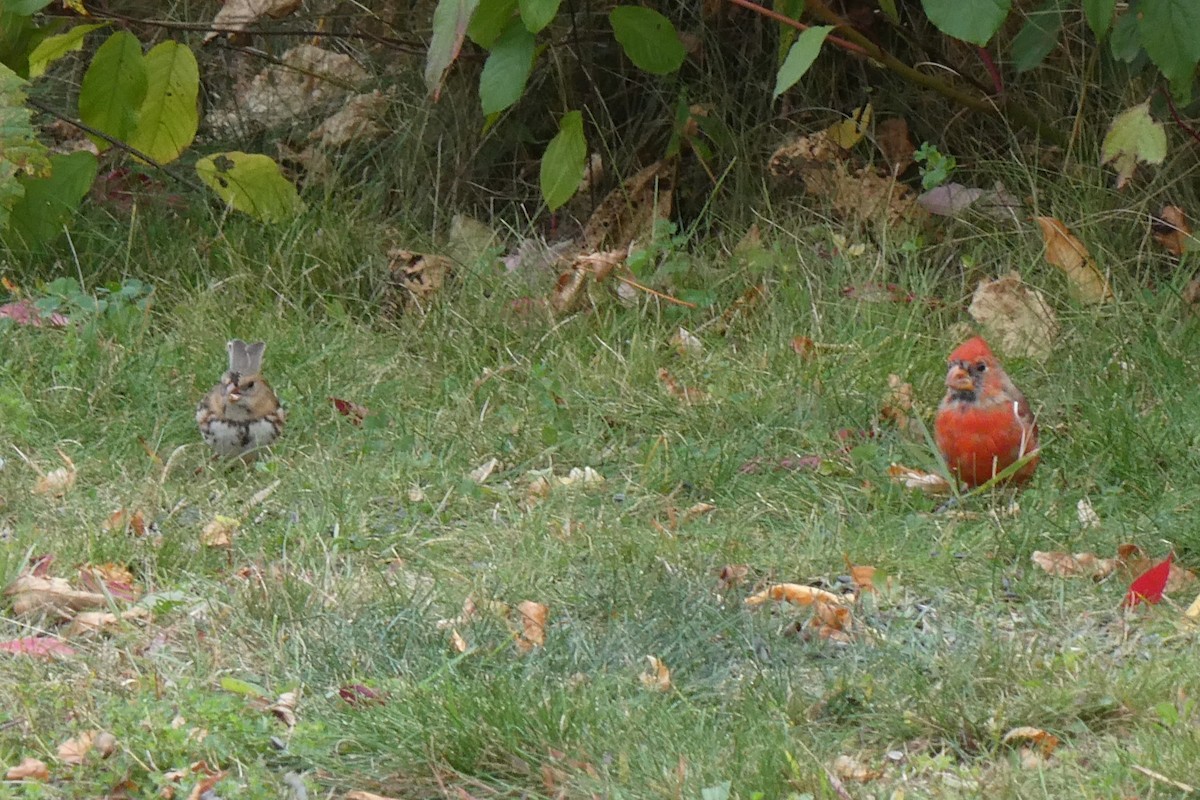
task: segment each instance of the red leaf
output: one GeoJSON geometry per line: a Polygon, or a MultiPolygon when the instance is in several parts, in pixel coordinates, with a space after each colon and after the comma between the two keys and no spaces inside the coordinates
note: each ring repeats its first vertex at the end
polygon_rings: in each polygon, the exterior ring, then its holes
{"type": "Polygon", "coordinates": [[[1169,577],[1173,558],[1172,552],[1164,561],[1148,569],[1132,582],[1123,603],[1124,607],[1131,607],[1143,600],[1151,604],[1157,604],[1162,600],[1164,591],[1169,577]]]}
{"type": "Polygon", "coordinates": [[[0,652],[29,655],[43,658],[55,655],[69,656],[75,653],[74,649],[67,645],[57,638],[48,636],[32,636],[3,641],[0,641],[0,652]]]}
{"type": "Polygon", "coordinates": [[[338,693],[342,700],[351,705],[365,705],[383,703],[384,699],[375,691],[361,684],[349,684],[339,688],[338,693]]]}
{"type": "Polygon", "coordinates": [[[332,397],[328,397],[329,401],[333,404],[339,413],[350,418],[354,425],[360,425],[364,417],[370,413],[366,407],[348,400],[332,397]]]}
{"type": "Polygon", "coordinates": [[[41,327],[45,322],[54,327],[64,327],[70,322],[66,316],[56,312],[43,317],[34,305],[29,299],[22,299],[0,305],[0,318],[8,318],[13,320],[16,324],[37,327],[41,327]]]}

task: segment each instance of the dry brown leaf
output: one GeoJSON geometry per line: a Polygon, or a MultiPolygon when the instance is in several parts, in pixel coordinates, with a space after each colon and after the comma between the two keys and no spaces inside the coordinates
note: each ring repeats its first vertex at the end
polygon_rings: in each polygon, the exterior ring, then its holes
{"type": "Polygon", "coordinates": [[[1114,572],[1121,563],[1120,558],[1101,558],[1092,553],[1080,553],[1072,554],[1064,552],[1035,551],[1031,557],[1032,562],[1049,574],[1059,577],[1089,577],[1095,580],[1101,580],[1114,572]]]}
{"type": "Polygon", "coordinates": [[[699,338],[683,327],[679,327],[674,335],[670,339],[669,344],[675,346],[680,355],[687,356],[699,356],[703,354],[704,349],[703,344],[699,338]]]}
{"type": "Polygon", "coordinates": [[[870,592],[876,591],[873,581],[877,568],[873,566],[863,565],[856,565],[851,562],[848,556],[844,555],[843,557],[848,571],[853,582],[860,590],[870,592]]]}
{"type": "Polygon", "coordinates": [[[847,755],[839,755],[834,761],[831,768],[834,774],[840,779],[845,781],[868,782],[881,777],[882,771],[868,767],[855,758],[847,755]]]}
{"type": "Polygon", "coordinates": [[[205,35],[203,42],[207,43],[222,35],[244,32],[250,26],[263,17],[277,19],[287,16],[300,7],[302,0],[225,0],[224,4],[214,17],[212,23],[213,30],[205,35]]]}
{"type": "Polygon", "coordinates": [[[875,141],[891,170],[893,174],[898,175],[908,169],[913,162],[912,156],[915,151],[915,147],[909,135],[909,129],[905,119],[896,117],[884,120],[879,123],[876,130],[875,141]]]}
{"type": "Polygon", "coordinates": [[[1066,273],[1071,294],[1082,303],[1097,304],[1113,299],[1113,293],[1110,285],[1084,244],[1058,219],[1044,216],[1034,217],[1041,229],[1046,249],[1045,257],[1047,262],[1066,273]]]}
{"type": "Polygon", "coordinates": [[[997,350],[1006,355],[1031,357],[1043,360],[1049,356],[1059,333],[1059,325],[1053,311],[1038,291],[1023,283],[1019,272],[1013,271],[993,281],[980,281],[967,312],[982,327],[987,338],[997,350]]]}
{"type": "Polygon", "coordinates": [[[1049,757],[1058,746],[1060,741],[1058,737],[1039,728],[1028,726],[1020,726],[1012,729],[1005,733],[1002,739],[1003,744],[1019,744],[1037,747],[1045,757],[1049,757]]]}
{"type": "Polygon", "coordinates": [[[685,524],[699,517],[715,511],[717,507],[713,504],[705,502],[697,502],[686,510],[683,514],[680,524],[685,524]]]}
{"type": "Polygon", "coordinates": [[[356,141],[370,141],[381,137],[388,132],[378,121],[387,110],[388,104],[386,96],[378,90],[368,93],[358,94],[348,99],[343,107],[327,118],[314,130],[309,134],[309,139],[324,148],[337,148],[356,141]]]}
{"type": "Polygon", "coordinates": [[[516,640],[518,650],[526,653],[545,644],[545,628],[548,618],[549,610],[547,606],[537,602],[526,600],[518,604],[517,609],[521,625],[521,629],[516,640]]]}
{"type": "Polygon", "coordinates": [[[911,384],[903,381],[897,374],[889,374],[888,379],[889,389],[883,400],[880,413],[882,419],[894,423],[900,431],[907,431],[909,424],[909,416],[912,410],[913,402],[913,388],[911,384]]]}
{"type": "Polygon", "coordinates": [[[949,493],[951,488],[949,483],[944,476],[893,463],[888,467],[888,474],[892,481],[901,485],[908,489],[915,489],[929,495],[943,495],[949,493]]]}
{"type": "Polygon", "coordinates": [[[735,244],[732,250],[732,255],[736,258],[745,258],[756,252],[761,252],[764,248],[761,231],[757,222],[752,223],[740,240],[735,244]]]}
{"type": "Polygon", "coordinates": [[[819,588],[805,585],[789,583],[771,585],[744,600],[745,604],[751,606],[758,606],[769,600],[784,601],[794,604],[804,606],[813,604],[838,606],[843,602],[840,596],[819,588]]]}
{"type": "Polygon", "coordinates": [[[343,797],[343,800],[395,800],[397,799],[361,790],[354,790],[346,793],[343,797]]]}
{"type": "Polygon", "coordinates": [[[493,457],[479,465],[468,474],[468,479],[477,484],[481,484],[485,483],[500,463],[498,459],[493,457]]]}
{"type": "Polygon", "coordinates": [[[652,237],[655,223],[660,220],[669,220],[673,209],[675,183],[678,159],[668,158],[647,166],[615,188],[598,204],[585,225],[581,239],[580,252],[591,252],[610,250],[628,250],[634,241],[648,243],[652,237]]]}
{"type": "Polygon", "coordinates": [[[132,513],[122,507],[112,512],[102,525],[103,530],[107,532],[125,531],[127,527],[135,536],[142,537],[146,532],[146,524],[141,511],[133,511],[132,513]]]}
{"type": "Polygon", "coordinates": [[[447,256],[417,253],[401,248],[394,248],[388,252],[388,274],[381,301],[381,310],[387,318],[397,318],[405,312],[423,314],[427,312],[433,299],[441,292],[454,270],[454,262],[447,256]]]}
{"type": "Polygon", "coordinates": [[[698,388],[685,386],[677,381],[666,368],[660,368],[657,372],[657,376],[667,393],[687,404],[694,404],[703,402],[708,399],[707,393],[698,388]]]}
{"type": "Polygon", "coordinates": [[[99,731],[87,731],[58,745],[56,752],[58,759],[65,764],[74,765],[82,764],[87,754],[92,748],[94,740],[99,731]]]}
{"type": "Polygon", "coordinates": [[[749,288],[723,311],[720,317],[705,325],[711,325],[714,333],[723,334],[727,332],[735,322],[746,318],[755,313],[761,306],[767,295],[767,287],[765,283],[760,283],[749,288]]]}
{"type": "Polygon", "coordinates": [[[749,566],[744,564],[730,564],[722,567],[717,571],[718,584],[717,589],[720,591],[726,591],[735,588],[745,581],[749,573],[749,566]]]}
{"type": "Polygon", "coordinates": [[[75,485],[77,472],[73,461],[60,449],[55,448],[65,466],[54,469],[47,473],[40,474],[31,492],[35,494],[43,494],[60,498],[75,485]]]}
{"type": "Polygon", "coordinates": [[[639,675],[639,680],[643,686],[649,689],[661,692],[668,692],[672,686],[670,670],[662,660],[652,655],[647,655],[648,666],[647,670],[639,675]]]}
{"type": "Polygon", "coordinates": [[[121,621],[148,620],[150,616],[150,610],[139,606],[127,610],[119,615],[111,612],[95,611],[80,611],[70,621],[64,631],[64,635],[70,637],[80,636],[102,632],[109,628],[116,627],[121,621]]]}
{"type": "Polygon", "coordinates": [[[469,645],[459,632],[457,629],[451,629],[450,643],[453,650],[458,653],[464,653],[469,649],[469,645]]]}
{"type": "Polygon", "coordinates": [[[45,782],[50,780],[50,775],[48,767],[43,761],[32,757],[27,757],[18,765],[8,769],[5,774],[5,780],[12,781],[32,780],[45,782]]]}
{"type": "Polygon", "coordinates": [[[232,547],[232,539],[240,523],[238,519],[221,515],[217,515],[203,527],[200,537],[200,542],[204,547],[227,548],[232,547]]]}
{"type": "Polygon", "coordinates": [[[1192,231],[1185,212],[1181,207],[1174,205],[1166,205],[1160,211],[1158,215],[1151,217],[1151,233],[1154,239],[1171,255],[1177,259],[1181,257],[1188,247],[1192,237],[1192,231]]]}
{"type": "Polygon", "coordinates": [[[106,607],[108,601],[104,594],[74,589],[66,579],[36,576],[31,574],[21,574],[3,593],[13,598],[12,610],[15,617],[24,617],[34,614],[51,613],[67,619],[82,610],[106,607]]]}
{"type": "Polygon", "coordinates": [[[1200,620],[1200,593],[1196,597],[1184,612],[1185,617],[1193,621],[1200,620]]]}
{"type": "Polygon", "coordinates": [[[813,340],[806,336],[797,335],[792,338],[790,342],[791,349],[802,360],[810,360],[815,354],[815,344],[813,340]]]}
{"type": "Polygon", "coordinates": [[[1077,503],[1077,517],[1081,528],[1086,529],[1100,527],[1101,521],[1098,515],[1087,498],[1081,498],[1077,503]]]}
{"type": "Polygon", "coordinates": [[[102,758],[107,758],[115,753],[117,745],[117,739],[112,733],[105,731],[100,731],[95,737],[93,741],[93,751],[102,758]]]}
{"type": "Polygon", "coordinates": [[[298,693],[293,691],[283,693],[270,705],[266,709],[286,725],[289,729],[294,728],[297,720],[295,712],[298,700],[298,693]]]}

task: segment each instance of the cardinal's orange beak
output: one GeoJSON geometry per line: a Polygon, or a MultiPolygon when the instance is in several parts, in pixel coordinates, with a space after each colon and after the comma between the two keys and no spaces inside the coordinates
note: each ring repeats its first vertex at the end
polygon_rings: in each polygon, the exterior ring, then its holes
{"type": "Polygon", "coordinates": [[[975,389],[975,385],[968,371],[962,365],[956,364],[950,367],[945,382],[947,387],[955,391],[971,391],[975,389]]]}

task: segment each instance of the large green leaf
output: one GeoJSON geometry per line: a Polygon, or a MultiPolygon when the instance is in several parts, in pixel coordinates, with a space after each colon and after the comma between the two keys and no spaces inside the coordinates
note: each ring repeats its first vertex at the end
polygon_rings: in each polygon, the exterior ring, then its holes
{"type": "Polygon", "coordinates": [[[477,44],[486,49],[490,49],[507,28],[517,8],[518,0],[480,0],[469,25],[467,29],[467,36],[477,44]]]}
{"type": "Polygon", "coordinates": [[[943,33],[952,37],[982,46],[986,45],[1003,23],[1011,9],[1011,0],[921,0],[926,14],[932,23],[943,33]]]}
{"type": "Polygon", "coordinates": [[[146,54],[144,62],[148,73],[148,89],[138,115],[137,127],[130,135],[128,144],[161,163],[173,161],[192,143],[198,127],[198,110],[199,74],[196,59],[189,47],[174,41],[164,41],[153,48],[146,54]]]}
{"type": "Polygon", "coordinates": [[[1102,143],[1101,154],[1101,164],[1109,164],[1117,171],[1117,189],[1123,188],[1132,177],[1138,163],[1162,164],[1167,152],[1167,139],[1163,125],[1152,118],[1148,101],[1126,110],[1114,118],[1102,143]]]}
{"type": "Polygon", "coordinates": [[[1132,7],[1118,17],[1112,28],[1111,34],[1108,41],[1111,54],[1115,60],[1127,63],[1133,62],[1138,56],[1141,51],[1141,43],[1138,28],[1137,14],[1132,7]]]}
{"type": "Polygon", "coordinates": [[[434,12],[432,36],[427,54],[424,75],[427,88],[435,101],[439,98],[445,76],[450,66],[459,54],[467,28],[478,5],[480,0],[439,0],[434,12]]]}
{"type": "Polygon", "coordinates": [[[5,11],[18,15],[29,16],[36,13],[49,5],[52,0],[0,0],[0,7],[5,11]]]}
{"type": "Polygon", "coordinates": [[[792,86],[804,75],[814,62],[826,37],[833,30],[833,26],[814,26],[803,31],[792,46],[784,62],[778,71],[773,97],[777,97],[792,86]]]}
{"type": "MultiPolygon", "coordinates": [[[[139,40],[127,31],[120,31],[111,35],[97,50],[83,78],[79,96],[79,109],[81,121],[123,142],[131,135],[137,126],[138,111],[146,97],[148,84],[147,71],[139,40]]],[[[92,139],[102,151],[110,145],[97,136],[92,139]]]]}
{"type": "Polygon", "coordinates": [[[535,46],[534,37],[519,19],[513,19],[504,33],[494,45],[485,64],[480,77],[479,93],[483,112],[488,115],[504,110],[519,100],[523,93],[533,64],[535,46]]]}
{"type": "Polygon", "coordinates": [[[629,58],[638,68],[653,74],[664,75],[676,72],[686,57],[686,52],[672,23],[660,13],[652,9],[640,6],[617,6],[610,14],[610,21],[616,38],[629,58]]]}
{"type": "Polygon", "coordinates": [[[1111,27],[1115,8],[1116,0],[1083,0],[1083,7],[1088,24],[1098,41],[1103,41],[1111,27]]]}
{"type": "MultiPolygon", "coordinates": [[[[800,31],[794,26],[779,23],[778,63],[781,65],[790,51],[791,47],[800,31]]],[[[793,20],[798,20],[805,7],[804,0],[774,0],[774,10],[793,20]]]]}
{"type": "Polygon", "coordinates": [[[45,175],[50,167],[45,148],[37,139],[31,120],[31,112],[25,104],[24,81],[14,72],[6,66],[0,64],[0,230],[8,223],[9,211],[24,196],[24,189],[19,176],[23,175],[45,175]]]}
{"type": "Polygon", "coordinates": [[[287,221],[303,211],[305,207],[295,188],[282,174],[277,163],[266,155],[232,151],[212,155],[198,160],[196,170],[201,180],[233,208],[268,223],[287,221]]]}
{"type": "Polygon", "coordinates": [[[540,184],[543,197],[551,211],[560,207],[576,193],[584,175],[586,155],[586,141],[584,136],[581,111],[570,111],[561,118],[558,132],[548,145],[540,164],[540,184]]]}
{"type": "Polygon", "coordinates": [[[1143,0],[1138,4],[1139,28],[1142,45],[1153,62],[1174,86],[1190,82],[1200,59],[1200,0],[1143,0]]]}
{"type": "Polygon", "coordinates": [[[82,152],[49,156],[50,173],[43,176],[23,176],[19,178],[24,190],[24,196],[13,205],[4,239],[10,246],[20,246],[27,249],[36,247],[54,239],[63,232],[63,226],[75,212],[93,184],[98,170],[98,161],[92,153],[82,152]]]}
{"type": "Polygon", "coordinates": [[[1059,34],[1063,23],[1063,13],[1060,0],[1048,0],[1041,8],[1031,13],[1025,24],[1012,42],[1011,47],[1014,68],[1018,73],[1028,71],[1041,64],[1058,43],[1059,34]]]}
{"type": "Polygon", "coordinates": [[[69,52],[81,50],[85,36],[92,31],[107,25],[107,23],[77,25],[66,33],[53,35],[43,39],[28,55],[29,74],[32,79],[44,74],[49,65],[69,52]]]}
{"type": "Polygon", "coordinates": [[[525,26],[530,33],[537,33],[546,27],[557,14],[561,0],[519,0],[519,9],[521,18],[525,26]]]}

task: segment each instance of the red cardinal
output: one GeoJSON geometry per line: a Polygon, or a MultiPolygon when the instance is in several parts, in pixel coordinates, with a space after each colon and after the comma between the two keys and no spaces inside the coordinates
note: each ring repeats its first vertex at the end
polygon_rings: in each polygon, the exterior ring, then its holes
{"type": "MultiPolygon", "coordinates": [[[[983,338],[975,337],[962,344],[949,355],[946,381],[947,392],[939,407],[935,423],[935,440],[951,471],[969,488],[983,484],[1015,462],[1038,449],[1038,427],[1026,399],[1010,380],[983,338]]],[[[1035,456],[1009,478],[1015,483],[1024,483],[1034,472],[1039,458],[1035,456]]]]}

